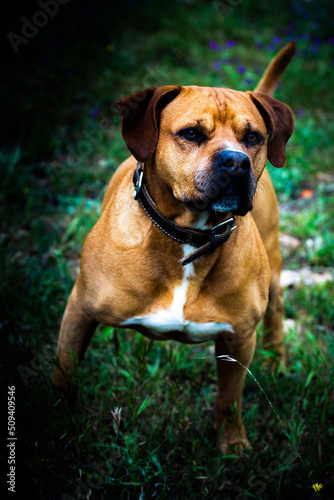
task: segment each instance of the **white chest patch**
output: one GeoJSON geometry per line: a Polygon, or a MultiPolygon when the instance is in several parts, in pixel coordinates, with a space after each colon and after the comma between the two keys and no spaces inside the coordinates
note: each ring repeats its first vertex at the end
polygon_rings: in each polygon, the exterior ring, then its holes
{"type": "MultiPolygon", "coordinates": [[[[190,277],[194,273],[193,264],[188,264],[185,268],[182,283],[174,289],[173,299],[171,305],[166,309],[161,309],[154,313],[147,315],[130,318],[122,322],[120,326],[129,327],[142,326],[146,328],[153,334],[156,339],[165,339],[172,338],[177,340],[176,332],[182,334],[188,338],[191,342],[201,342],[209,340],[215,340],[219,334],[226,332],[234,333],[231,324],[220,322],[214,322],[200,323],[187,320],[184,319],[184,309],[190,277]],[[169,337],[168,332],[175,333],[169,337]]],[[[191,245],[184,245],[184,256],[195,250],[191,245]]]]}

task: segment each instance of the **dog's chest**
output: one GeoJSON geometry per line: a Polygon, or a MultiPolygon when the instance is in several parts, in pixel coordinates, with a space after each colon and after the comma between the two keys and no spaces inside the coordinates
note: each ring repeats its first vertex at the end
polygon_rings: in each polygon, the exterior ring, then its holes
{"type": "MultiPolygon", "coordinates": [[[[194,273],[193,264],[189,264],[185,267],[182,282],[174,288],[172,301],[167,308],[160,308],[149,314],[130,318],[122,322],[120,326],[137,329],[152,338],[163,340],[172,339],[184,342],[196,343],[215,339],[225,332],[233,332],[231,325],[227,323],[218,321],[213,321],[205,322],[198,319],[200,315],[196,314],[196,321],[185,317],[185,309],[191,280],[194,273]]],[[[189,249],[193,250],[191,246],[185,245],[185,254],[189,253],[189,249]]],[[[205,311],[201,311],[203,315],[205,319],[205,311]]]]}

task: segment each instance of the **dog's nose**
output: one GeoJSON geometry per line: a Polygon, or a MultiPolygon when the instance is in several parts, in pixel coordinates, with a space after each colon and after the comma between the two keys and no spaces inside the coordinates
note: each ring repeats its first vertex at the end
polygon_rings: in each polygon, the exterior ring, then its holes
{"type": "Polygon", "coordinates": [[[233,176],[240,176],[248,172],[249,172],[251,166],[250,161],[248,157],[245,153],[237,151],[229,150],[224,150],[218,155],[217,162],[219,168],[227,172],[233,176]]]}

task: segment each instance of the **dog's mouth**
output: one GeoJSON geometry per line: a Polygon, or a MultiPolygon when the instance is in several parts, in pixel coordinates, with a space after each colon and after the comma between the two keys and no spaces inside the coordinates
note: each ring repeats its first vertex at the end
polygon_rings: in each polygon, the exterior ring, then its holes
{"type": "Polygon", "coordinates": [[[236,177],[232,177],[222,172],[217,175],[211,176],[207,174],[199,174],[195,176],[195,187],[198,194],[197,198],[184,200],[185,205],[191,210],[197,212],[209,211],[229,213],[243,216],[247,214],[253,207],[252,201],[257,187],[257,180],[252,170],[250,170],[241,176],[236,177]]]}

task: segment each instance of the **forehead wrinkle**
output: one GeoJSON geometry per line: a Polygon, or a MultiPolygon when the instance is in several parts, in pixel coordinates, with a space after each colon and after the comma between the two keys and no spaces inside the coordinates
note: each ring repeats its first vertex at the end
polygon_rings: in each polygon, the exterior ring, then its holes
{"type": "Polygon", "coordinates": [[[194,90],[198,91],[199,89],[203,96],[207,97],[207,102],[204,103],[203,108],[204,113],[206,110],[207,115],[211,115],[214,123],[224,123],[227,113],[227,101],[231,100],[229,96],[226,93],[226,89],[210,87],[203,87],[191,86],[186,88],[186,94],[190,102],[196,102],[199,96],[195,93],[193,94],[194,90]]]}
{"type": "Polygon", "coordinates": [[[232,129],[234,130],[234,124],[235,112],[233,104],[234,100],[234,95],[228,92],[228,89],[224,89],[216,88],[215,91],[215,97],[216,107],[219,119],[219,123],[222,125],[226,125],[227,122],[231,122],[232,129]]]}
{"type": "Polygon", "coordinates": [[[226,114],[227,106],[226,97],[223,92],[219,89],[213,89],[215,104],[217,112],[218,112],[219,120],[223,124],[226,118],[226,114]]]}
{"type": "Polygon", "coordinates": [[[244,106],[248,100],[241,92],[230,89],[222,88],[190,86],[182,87],[181,93],[162,111],[162,118],[167,117],[168,122],[172,120],[180,126],[184,124],[188,119],[191,126],[196,126],[196,123],[211,131],[218,127],[229,125],[232,131],[236,134],[243,117],[247,121],[252,120],[253,112],[248,116],[243,114],[244,106]],[[180,100],[181,103],[184,99],[184,103],[179,109],[178,104],[180,100]]]}

